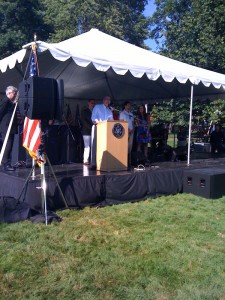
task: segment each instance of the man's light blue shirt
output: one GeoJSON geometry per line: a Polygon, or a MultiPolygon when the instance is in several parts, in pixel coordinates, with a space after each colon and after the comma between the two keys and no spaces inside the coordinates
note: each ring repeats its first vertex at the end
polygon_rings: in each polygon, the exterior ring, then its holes
{"type": "Polygon", "coordinates": [[[114,120],[113,117],[112,111],[107,107],[103,104],[97,104],[93,109],[92,113],[92,117],[91,118],[93,123],[99,122],[107,120],[114,120]]]}
{"type": "Polygon", "coordinates": [[[134,117],[132,113],[130,112],[125,111],[127,110],[123,110],[121,113],[120,111],[119,120],[127,121],[128,123],[128,129],[133,130],[134,126],[134,117]]]}

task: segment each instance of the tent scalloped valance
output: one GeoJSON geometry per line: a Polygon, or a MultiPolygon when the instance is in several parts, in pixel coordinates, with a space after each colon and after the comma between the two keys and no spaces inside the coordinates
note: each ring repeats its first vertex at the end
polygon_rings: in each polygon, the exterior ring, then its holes
{"type": "MultiPolygon", "coordinates": [[[[79,66],[86,67],[92,63],[98,71],[106,72],[111,67],[117,75],[124,75],[129,71],[135,78],[141,78],[145,73],[149,80],[156,80],[161,76],[165,82],[171,82],[176,78],[178,82],[184,84],[189,80],[192,84],[197,85],[201,82],[204,86],[208,87],[212,84],[216,89],[225,88],[225,75],[203,69],[177,61],[138,47],[108,35],[96,29],[92,30],[64,41],[54,44],[50,44],[40,41],[37,42],[38,46],[38,52],[45,52],[47,49],[56,60],[63,62],[71,58],[79,66]]],[[[6,72],[7,68],[13,69],[17,62],[21,63],[25,57],[26,49],[22,49],[14,54],[0,61],[0,68],[1,72],[6,72]]],[[[31,43],[24,46],[24,48],[28,48],[34,43],[31,43]]]]}

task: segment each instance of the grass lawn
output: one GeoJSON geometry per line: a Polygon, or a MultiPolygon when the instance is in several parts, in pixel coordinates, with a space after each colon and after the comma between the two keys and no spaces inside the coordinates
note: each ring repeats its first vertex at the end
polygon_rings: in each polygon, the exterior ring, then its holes
{"type": "Polygon", "coordinates": [[[29,221],[12,224],[0,224],[0,299],[69,299],[90,300],[98,299],[107,300],[113,299],[146,300],[154,299],[158,300],[175,299],[211,299],[225,300],[225,197],[217,200],[208,200],[194,195],[178,194],[173,196],[165,196],[140,202],[118,205],[102,208],[86,208],[82,210],[64,210],[56,213],[63,218],[61,223],[54,223],[47,226],[43,224],[33,224],[29,221]]]}

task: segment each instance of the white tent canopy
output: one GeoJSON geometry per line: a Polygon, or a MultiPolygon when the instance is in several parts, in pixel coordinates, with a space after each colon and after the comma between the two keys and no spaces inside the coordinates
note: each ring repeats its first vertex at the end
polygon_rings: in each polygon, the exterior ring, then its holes
{"type": "MultiPolygon", "coordinates": [[[[59,43],[51,44],[40,41],[37,42],[38,46],[38,59],[40,72],[40,76],[64,80],[65,92],[65,98],[72,99],[101,99],[105,94],[109,95],[116,100],[131,100],[152,101],[175,98],[190,97],[191,86],[194,85],[194,96],[199,97],[204,96],[225,97],[225,75],[203,69],[180,62],[138,47],[108,35],[96,29],[93,29],[88,32],[59,43]]],[[[32,43],[24,46],[24,49],[0,61],[0,93],[3,95],[7,85],[17,85],[22,81],[24,76],[29,77],[27,70],[30,53],[30,46],[32,43]]]]}

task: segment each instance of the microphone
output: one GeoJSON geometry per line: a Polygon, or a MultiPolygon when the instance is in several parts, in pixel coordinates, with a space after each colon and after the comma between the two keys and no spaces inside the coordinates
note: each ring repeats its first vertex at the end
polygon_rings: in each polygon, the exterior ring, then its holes
{"type": "Polygon", "coordinates": [[[121,110],[119,110],[114,107],[110,105],[108,106],[111,111],[121,112],[119,111],[121,110]]]}

